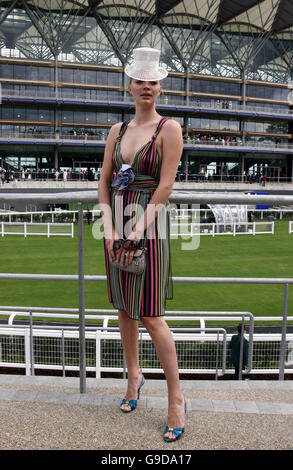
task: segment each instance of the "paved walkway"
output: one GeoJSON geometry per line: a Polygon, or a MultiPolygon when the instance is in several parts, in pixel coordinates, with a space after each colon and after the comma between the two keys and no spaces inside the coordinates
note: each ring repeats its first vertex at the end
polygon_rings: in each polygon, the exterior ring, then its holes
{"type": "MultiPolygon", "coordinates": [[[[126,379],[100,379],[88,378],[86,393],[80,395],[79,378],[7,375],[0,375],[0,449],[111,449],[115,450],[158,449],[171,449],[162,441],[162,434],[166,424],[167,392],[165,381],[148,379],[143,387],[137,410],[127,415],[120,412],[119,405],[125,391],[126,379]]],[[[199,381],[189,380],[181,382],[188,409],[185,435],[180,441],[171,444],[173,449],[293,449],[293,381],[199,381]]]]}

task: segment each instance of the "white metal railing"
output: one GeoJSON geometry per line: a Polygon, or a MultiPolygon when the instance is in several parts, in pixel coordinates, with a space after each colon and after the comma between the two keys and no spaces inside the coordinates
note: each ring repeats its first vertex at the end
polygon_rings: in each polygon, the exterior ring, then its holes
{"type": "MultiPolygon", "coordinates": [[[[42,321],[45,319],[72,320],[78,321],[79,317],[77,308],[35,307],[13,306],[0,306],[0,316],[7,317],[7,325],[15,326],[15,321],[31,316],[42,321]]],[[[224,311],[220,317],[218,312],[214,312],[214,315],[204,316],[208,312],[196,311],[179,311],[165,310],[165,317],[170,320],[191,321],[198,322],[201,327],[205,328],[208,321],[239,321],[239,312],[234,312],[234,316],[230,311],[229,316],[223,317],[224,311]]],[[[101,321],[102,328],[107,328],[110,320],[117,320],[118,309],[85,309],[85,321],[90,320],[92,324],[101,321]]],[[[282,323],[282,316],[258,316],[254,318],[254,323],[260,322],[264,324],[268,322],[282,323]]],[[[288,316],[286,320],[293,322],[293,316],[288,316]]]]}
{"type": "MultiPolygon", "coordinates": [[[[249,346],[247,371],[250,372],[252,367],[253,340],[254,330],[254,316],[249,312],[237,312],[185,311],[168,311],[165,320],[176,320],[185,321],[196,323],[190,328],[174,327],[173,332],[177,334],[181,333],[194,335],[198,330],[204,340],[207,332],[212,334],[217,335],[216,354],[217,359],[216,364],[216,375],[218,375],[219,363],[219,346],[220,334],[223,334],[222,349],[222,375],[224,375],[226,370],[226,354],[227,350],[226,337],[226,330],[216,327],[210,328],[206,326],[205,321],[210,321],[211,317],[217,320],[225,319],[229,321],[233,319],[237,320],[241,319],[243,326],[245,320],[249,320],[249,346]],[[200,321],[200,327],[195,326],[198,320],[200,321]]],[[[29,329],[30,363],[34,363],[34,329],[39,327],[33,327],[33,318],[44,318],[49,312],[51,319],[58,312],[64,312],[68,309],[58,308],[17,307],[1,306],[1,315],[9,315],[7,326],[13,328],[12,324],[16,314],[28,316],[30,325],[29,329]]],[[[90,327],[90,330],[99,330],[103,332],[107,332],[116,328],[109,327],[108,320],[117,320],[118,310],[92,309],[90,310],[85,310],[85,313],[104,313],[104,320],[102,315],[95,316],[95,321],[103,319],[103,325],[95,327],[90,327]],[[115,312],[116,316],[112,316],[113,312],[115,312]]],[[[49,325],[40,329],[54,330],[49,325]]],[[[94,317],[87,315],[87,319],[94,320],[94,317]]],[[[206,358],[203,354],[203,364],[206,364],[206,358]]],[[[70,313],[78,310],[76,309],[69,309],[70,313]]],[[[151,339],[146,332],[146,338],[151,339]]],[[[180,334],[180,340],[185,337],[180,334]]],[[[61,327],[62,330],[67,327],[61,327]]],[[[156,371],[162,371],[161,369],[156,371]]]]}
{"type": "MultiPolygon", "coordinates": [[[[32,211],[34,212],[27,211],[23,212],[17,211],[0,211],[0,220],[6,221],[2,219],[8,219],[7,221],[10,223],[14,221],[19,222],[24,219],[28,219],[32,223],[38,223],[39,221],[38,219],[44,220],[45,219],[50,219],[51,223],[55,223],[56,219],[64,216],[69,219],[76,223],[78,211],[74,210],[59,209],[52,211],[32,211]]],[[[90,215],[90,220],[94,221],[96,217],[100,217],[101,211],[97,209],[91,209],[89,210],[84,210],[82,215],[86,215],[89,211],[90,215]]]]}
{"type": "Polygon", "coordinates": [[[28,236],[47,236],[48,238],[54,236],[67,236],[74,237],[74,223],[45,223],[13,222],[0,222],[0,236],[4,237],[8,235],[22,235],[26,238],[28,236]]]}
{"type": "MultiPolygon", "coordinates": [[[[179,357],[180,372],[223,375],[229,372],[229,354],[227,354],[227,341],[231,339],[231,334],[226,335],[224,328],[208,327],[208,322],[235,322],[241,319],[249,319],[249,357],[248,372],[254,374],[279,374],[279,362],[281,335],[277,333],[259,334],[254,333],[254,322],[282,322],[282,317],[254,317],[248,312],[166,311],[166,322],[180,320],[181,327],[171,327],[179,357]],[[189,355],[189,351],[196,351],[196,357],[189,355]],[[191,327],[182,327],[186,321],[191,327]]],[[[41,369],[63,369],[64,375],[66,370],[78,370],[78,361],[75,357],[79,342],[77,327],[66,325],[50,326],[50,319],[78,320],[77,308],[61,308],[0,306],[0,315],[7,318],[7,323],[0,331],[0,366],[25,368],[28,375],[32,372],[32,366],[41,369]],[[49,320],[46,326],[32,325],[33,320],[49,320]],[[31,328],[25,325],[24,318],[30,318],[31,328]],[[13,341],[4,338],[6,332],[8,336],[16,336],[13,341]],[[22,356],[21,362],[16,362],[15,357],[22,356]],[[18,339],[23,330],[24,340],[18,339]],[[67,361],[65,361],[65,348],[67,352],[67,361]],[[19,318],[18,325],[14,322],[19,318]],[[30,351],[34,351],[33,358],[30,351]],[[21,348],[18,343],[24,344],[21,348]]],[[[117,309],[86,309],[85,319],[90,322],[86,330],[87,351],[96,349],[97,355],[89,353],[87,370],[95,373],[121,371],[124,366],[121,359],[122,345],[117,325],[117,309]],[[109,326],[113,319],[116,323],[109,326]],[[92,340],[96,341],[94,346],[92,340]]],[[[148,334],[142,328],[140,332],[140,358],[144,372],[162,372],[148,334]]],[[[293,334],[288,334],[286,340],[286,366],[288,374],[293,366],[293,334]]],[[[287,321],[293,321],[293,317],[288,317],[287,321]]]]}
{"type": "MultiPolygon", "coordinates": [[[[79,333],[77,328],[63,326],[59,328],[33,326],[33,331],[29,327],[5,326],[0,326],[0,367],[13,368],[24,368],[27,375],[33,375],[36,369],[63,370],[64,376],[67,371],[79,371],[79,333]]],[[[226,334],[224,328],[206,328],[189,328],[186,332],[171,327],[172,332],[175,342],[180,373],[194,374],[198,373],[223,375],[235,372],[229,362],[229,350],[228,345],[232,335],[226,334]]],[[[85,334],[86,350],[86,371],[95,373],[96,377],[100,377],[102,372],[121,372],[125,369],[120,333],[114,328],[106,328],[86,328],[85,334]]],[[[281,334],[253,334],[253,352],[251,374],[279,374],[279,358],[281,342],[281,334]]],[[[139,345],[140,361],[143,372],[152,373],[162,373],[162,368],[159,362],[150,336],[141,328],[139,338],[139,345]]],[[[287,368],[288,373],[293,372],[291,360],[293,348],[293,334],[288,334],[286,341],[286,356],[288,365],[291,369],[287,368]]]]}
{"type": "Polygon", "coordinates": [[[232,235],[234,236],[242,234],[252,235],[263,234],[274,234],[274,222],[259,222],[226,224],[222,223],[206,223],[184,222],[180,221],[179,223],[171,223],[171,237],[190,237],[198,235],[209,235],[213,236],[220,235],[232,235]]]}

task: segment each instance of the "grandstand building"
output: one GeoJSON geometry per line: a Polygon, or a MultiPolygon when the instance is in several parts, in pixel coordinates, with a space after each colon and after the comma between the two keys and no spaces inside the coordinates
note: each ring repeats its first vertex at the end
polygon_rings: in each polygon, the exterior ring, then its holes
{"type": "Polygon", "coordinates": [[[293,61],[293,0],[186,0],[182,1],[114,0],[8,0],[0,2],[0,73],[1,91],[0,122],[0,168],[19,176],[23,169],[29,169],[32,177],[55,174],[55,169],[70,170],[79,177],[84,171],[92,169],[97,175],[102,164],[105,142],[109,129],[115,122],[132,119],[134,107],[126,90],[127,84],[123,71],[135,47],[146,46],[160,49],[162,62],[169,69],[169,76],[162,82],[163,92],[158,103],[158,111],[164,116],[176,119],[181,125],[184,138],[184,148],[177,179],[195,181],[208,178],[216,181],[266,177],[268,181],[293,182],[293,61]]]}

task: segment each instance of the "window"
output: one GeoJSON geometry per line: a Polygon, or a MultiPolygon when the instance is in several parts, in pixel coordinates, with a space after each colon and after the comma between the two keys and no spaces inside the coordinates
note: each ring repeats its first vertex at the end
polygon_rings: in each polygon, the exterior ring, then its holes
{"type": "Polygon", "coordinates": [[[9,106],[0,106],[1,118],[1,119],[5,119],[9,120],[13,118],[13,108],[9,106]]]}
{"type": "Polygon", "coordinates": [[[13,78],[18,79],[26,79],[26,66],[22,65],[14,65],[13,76],[13,78]]]}
{"type": "Polygon", "coordinates": [[[74,117],[73,121],[76,123],[81,123],[85,122],[85,112],[83,111],[74,111],[74,117]]]}
{"type": "Polygon", "coordinates": [[[86,111],[85,114],[85,124],[90,123],[96,123],[97,115],[98,114],[94,111],[86,111]]]}
{"type": "Polygon", "coordinates": [[[59,73],[61,77],[61,81],[66,82],[73,83],[74,79],[74,70],[65,68],[63,69],[59,69],[58,73],[59,73]]]}
{"type": "Polygon", "coordinates": [[[122,75],[121,73],[113,72],[109,72],[107,73],[108,77],[108,85],[122,86],[122,75]]]}
{"type": "MultiPolygon", "coordinates": [[[[97,71],[97,83],[100,84],[108,84],[108,73],[104,71],[97,71]]],[[[113,84],[110,82],[110,78],[109,80],[109,84],[113,84]]],[[[113,75],[113,73],[110,74],[113,75]]]]}
{"type": "Polygon", "coordinates": [[[19,107],[15,107],[13,110],[13,119],[18,120],[22,120],[26,119],[26,112],[25,108],[19,107]]]}
{"type": "Polygon", "coordinates": [[[61,110],[61,121],[65,123],[68,122],[73,122],[73,117],[74,115],[72,110],[68,109],[63,109],[65,110],[61,110]]]}
{"type": "Polygon", "coordinates": [[[0,77],[3,78],[13,78],[13,65],[11,64],[6,64],[2,63],[1,65],[0,63],[0,77]]]}
{"type": "Polygon", "coordinates": [[[283,100],[287,101],[288,99],[289,90],[290,89],[267,86],[255,85],[248,85],[247,88],[247,96],[250,97],[259,98],[272,99],[279,100],[283,100]]]}
{"type": "MultiPolygon", "coordinates": [[[[27,79],[36,80],[40,79],[39,78],[39,67],[33,66],[32,66],[27,69],[27,79]]],[[[41,79],[40,77],[41,80],[45,80],[42,73],[40,75],[41,79]]]]}
{"type": "Polygon", "coordinates": [[[85,77],[86,83],[89,84],[96,84],[97,82],[97,72],[94,70],[86,70],[85,77]]]}
{"type": "Polygon", "coordinates": [[[72,82],[75,83],[86,83],[85,76],[85,70],[81,70],[75,69],[74,71],[73,78],[72,82]]]}

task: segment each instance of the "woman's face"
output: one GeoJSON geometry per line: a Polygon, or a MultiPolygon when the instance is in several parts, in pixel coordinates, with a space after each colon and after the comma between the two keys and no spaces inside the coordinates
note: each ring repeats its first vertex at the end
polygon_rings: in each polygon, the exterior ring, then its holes
{"type": "Polygon", "coordinates": [[[142,81],[135,79],[131,79],[131,80],[128,86],[128,91],[133,95],[134,99],[137,104],[154,104],[161,91],[161,85],[160,81],[142,81]]]}

